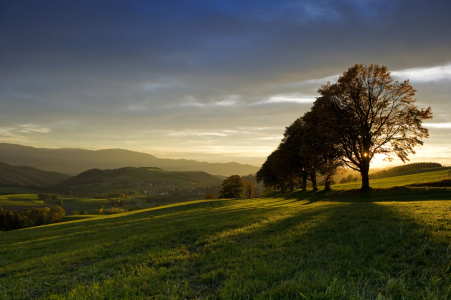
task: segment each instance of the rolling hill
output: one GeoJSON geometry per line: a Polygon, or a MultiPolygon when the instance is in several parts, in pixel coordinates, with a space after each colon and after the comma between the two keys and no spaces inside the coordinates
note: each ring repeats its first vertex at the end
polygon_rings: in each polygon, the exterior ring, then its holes
{"type": "Polygon", "coordinates": [[[152,155],[123,149],[107,149],[94,151],[90,150],[70,148],[53,149],[43,148],[36,148],[14,144],[0,143],[0,161],[14,165],[25,165],[30,166],[44,170],[58,172],[75,175],[87,170],[95,168],[102,169],[115,169],[125,167],[134,167],[151,166],[160,168],[169,171],[199,171],[226,176],[235,175],[247,175],[258,171],[259,167],[231,162],[229,163],[211,163],[182,159],[172,159],[158,158],[152,155]]]}
{"type": "Polygon", "coordinates": [[[63,173],[45,171],[35,168],[27,166],[14,166],[4,163],[0,162],[0,186],[11,186],[34,187],[47,187],[61,182],[71,177],[70,175],[62,174],[63,173]]]}
{"type": "Polygon", "coordinates": [[[443,166],[439,163],[433,163],[411,163],[385,169],[370,173],[369,177],[370,179],[385,178],[391,177],[408,175],[413,174],[426,173],[451,169],[451,167],[447,167],[443,166]]]}
{"type": "Polygon", "coordinates": [[[371,181],[372,190],[363,192],[348,184],[336,185],[331,192],[300,191],[274,194],[262,198],[203,200],[149,208],[142,210],[107,216],[89,216],[62,223],[0,233],[0,299],[238,299],[449,299],[451,295],[450,253],[451,225],[449,221],[451,208],[450,187],[427,187],[428,179],[437,182],[447,176],[447,171],[427,173],[371,181]],[[424,187],[406,186],[410,184],[422,183],[424,187]]]}
{"type": "Polygon", "coordinates": [[[76,186],[90,184],[101,183],[105,184],[104,189],[107,190],[112,190],[114,185],[125,183],[126,185],[135,183],[144,182],[155,184],[161,182],[173,182],[183,186],[218,186],[222,184],[222,181],[217,177],[204,172],[172,172],[152,167],[141,167],[139,168],[129,167],[117,169],[109,169],[105,170],[95,169],[88,170],[63,181],[58,185],[71,186],[76,186]]]}

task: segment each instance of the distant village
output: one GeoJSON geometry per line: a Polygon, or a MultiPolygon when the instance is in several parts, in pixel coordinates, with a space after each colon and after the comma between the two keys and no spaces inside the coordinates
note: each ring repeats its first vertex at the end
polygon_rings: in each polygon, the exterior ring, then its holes
{"type": "Polygon", "coordinates": [[[164,181],[160,181],[152,183],[144,180],[140,180],[134,182],[128,183],[129,187],[138,187],[139,191],[150,196],[153,195],[157,195],[161,196],[168,195],[175,193],[185,195],[203,195],[205,192],[198,192],[199,188],[192,188],[184,186],[179,185],[178,183],[171,180],[164,181]]]}

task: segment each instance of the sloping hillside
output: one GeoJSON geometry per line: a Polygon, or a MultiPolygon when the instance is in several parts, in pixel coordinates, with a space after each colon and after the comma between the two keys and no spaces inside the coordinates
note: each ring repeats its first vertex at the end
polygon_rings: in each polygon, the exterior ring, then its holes
{"type": "Polygon", "coordinates": [[[369,176],[370,179],[386,178],[391,177],[408,175],[415,174],[446,170],[451,169],[451,167],[447,167],[443,166],[439,163],[409,163],[411,164],[406,164],[382,170],[376,172],[372,172],[369,176]]]}
{"type": "Polygon", "coordinates": [[[215,174],[227,176],[234,175],[245,175],[257,172],[259,168],[254,166],[235,163],[213,163],[201,162],[193,160],[177,159],[161,159],[149,154],[120,149],[109,149],[94,151],[90,150],[67,148],[69,149],[57,149],[37,148],[12,144],[0,143],[0,161],[15,165],[26,165],[50,171],[55,171],[75,175],[87,170],[95,168],[102,169],[115,169],[125,167],[131,167],[154,166],[169,171],[201,171],[211,174],[215,174]]]}
{"type": "Polygon", "coordinates": [[[61,182],[71,177],[71,176],[62,173],[45,171],[36,168],[25,166],[14,166],[4,163],[0,162],[0,186],[10,186],[43,187],[47,187],[61,182]]]}
{"type": "MultiPolygon", "coordinates": [[[[0,233],[0,299],[7,299],[205,299],[449,299],[451,276],[449,271],[451,230],[450,217],[450,188],[395,187],[387,182],[379,181],[372,185],[385,187],[369,191],[349,190],[349,185],[329,193],[312,191],[274,194],[268,197],[253,199],[225,199],[194,201],[175,205],[162,206],[110,216],[100,216],[45,226],[0,233]]],[[[418,179],[434,178],[439,180],[441,174],[431,174],[418,179]]]]}
{"type": "MultiPolygon", "coordinates": [[[[60,183],[60,185],[72,186],[98,183],[102,183],[115,185],[123,183],[124,184],[130,184],[144,182],[154,184],[158,182],[167,181],[173,182],[181,185],[210,186],[217,186],[222,184],[221,180],[215,176],[202,172],[175,172],[165,171],[161,169],[152,167],[141,167],[139,168],[127,167],[125,168],[107,170],[93,169],[83,172],[60,183]]],[[[103,187],[107,190],[108,186],[103,187]]]]}

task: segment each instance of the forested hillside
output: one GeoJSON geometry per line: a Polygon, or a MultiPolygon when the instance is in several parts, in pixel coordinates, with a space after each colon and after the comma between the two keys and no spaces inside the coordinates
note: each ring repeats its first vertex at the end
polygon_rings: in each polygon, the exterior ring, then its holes
{"type": "Polygon", "coordinates": [[[151,167],[141,167],[139,168],[127,167],[125,168],[106,170],[94,169],[88,170],[66,180],[59,184],[69,186],[98,183],[125,183],[131,185],[140,183],[144,181],[148,183],[156,183],[162,181],[169,181],[173,180],[182,183],[191,183],[200,186],[219,186],[222,182],[219,178],[204,172],[173,172],[165,171],[159,168],[151,167]]]}
{"type": "Polygon", "coordinates": [[[0,186],[12,186],[35,187],[46,187],[54,185],[71,177],[70,175],[54,172],[45,171],[35,168],[27,166],[15,166],[0,162],[0,186]]]}

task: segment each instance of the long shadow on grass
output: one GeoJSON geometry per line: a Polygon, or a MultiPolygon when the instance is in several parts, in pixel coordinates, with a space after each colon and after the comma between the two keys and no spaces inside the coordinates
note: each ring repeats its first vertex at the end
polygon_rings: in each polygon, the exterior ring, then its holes
{"type": "Polygon", "coordinates": [[[214,268],[224,268],[229,270],[221,283],[220,295],[225,298],[262,298],[287,299],[302,298],[300,292],[307,298],[344,299],[355,297],[363,299],[375,299],[380,295],[394,299],[419,299],[429,297],[439,299],[449,298],[451,278],[449,272],[449,227],[445,238],[438,238],[433,234],[434,229],[418,222],[413,216],[414,206],[393,206],[371,203],[351,203],[347,205],[334,205],[313,210],[306,214],[302,209],[292,217],[286,218],[245,235],[238,236],[233,245],[225,245],[221,254],[213,254],[208,260],[215,261],[214,257],[220,257],[225,253],[229,253],[214,268]]]}
{"type": "MultiPolygon", "coordinates": [[[[261,208],[255,208],[255,201],[246,205],[246,200],[236,200],[213,211],[207,206],[187,206],[185,210],[167,208],[162,216],[153,211],[96,222],[83,222],[74,227],[65,226],[60,239],[35,243],[31,248],[20,244],[8,249],[3,248],[0,253],[7,264],[0,273],[0,281],[15,278],[17,286],[32,291],[36,297],[48,294],[64,294],[78,284],[86,287],[82,292],[87,294],[96,287],[92,285],[93,280],[107,286],[106,277],[113,285],[104,288],[109,292],[120,294],[126,285],[135,287],[134,296],[197,298],[259,298],[290,299],[302,297],[300,293],[309,298],[322,294],[324,299],[346,299],[351,295],[359,295],[362,299],[375,298],[380,294],[394,298],[422,298],[426,290],[432,291],[437,298],[447,298],[446,287],[451,285],[446,269],[449,259],[447,240],[438,238],[412,215],[413,205],[406,209],[368,202],[360,202],[327,204],[317,201],[305,207],[299,202],[286,201],[275,206],[263,202],[261,208]],[[31,284],[27,279],[40,273],[40,280],[31,284]],[[43,255],[47,262],[45,271],[39,269],[43,255]],[[21,255],[13,256],[17,253],[27,253],[28,264],[21,255]],[[152,284],[151,293],[141,284],[152,284]]],[[[33,232],[39,236],[58,233],[58,228],[47,227],[33,232]]],[[[23,298],[33,298],[25,292],[23,298]]]]}
{"type": "MultiPolygon", "coordinates": [[[[11,244],[0,249],[4,262],[0,274],[0,281],[14,278],[18,288],[23,287],[22,293],[24,298],[39,297],[46,293],[55,294],[62,294],[80,284],[89,287],[94,282],[102,282],[102,278],[113,278],[137,267],[156,270],[176,270],[174,277],[167,278],[167,272],[161,271],[156,272],[154,280],[161,283],[155,293],[163,293],[164,281],[180,284],[180,280],[197,283],[198,288],[191,289],[185,297],[201,296],[205,291],[217,295],[219,286],[209,284],[203,276],[209,270],[203,268],[205,258],[208,263],[207,256],[228,247],[235,239],[251,234],[281,219],[289,217],[286,208],[268,206],[261,208],[248,208],[256,205],[242,201],[233,201],[231,207],[222,207],[217,211],[200,206],[195,210],[166,210],[174,214],[160,216],[150,212],[109,219],[78,223],[36,229],[32,231],[34,242],[30,243],[11,244]],[[190,275],[179,275],[180,264],[189,264],[182,269],[188,268],[190,275]],[[34,284],[25,283],[37,273],[41,273],[40,280],[33,279],[34,284]],[[43,256],[47,262],[44,270],[40,262],[43,256]],[[24,293],[23,290],[33,291],[33,295],[24,293]],[[156,219],[141,218],[150,215],[156,219]],[[19,253],[27,253],[26,257],[19,253]]],[[[314,218],[321,214],[320,210],[306,210],[303,214],[305,219],[314,218]]],[[[19,235],[26,236],[27,231],[20,231],[19,235]]],[[[10,295],[19,292],[11,289],[10,295]]],[[[215,258],[216,262],[221,262],[221,258],[215,258]]],[[[19,242],[25,240],[18,237],[19,242]]],[[[223,278],[220,273],[217,278],[223,278]]]]}
{"type": "Polygon", "coordinates": [[[355,189],[345,190],[334,190],[326,191],[322,190],[314,192],[315,191],[305,191],[283,192],[275,193],[269,196],[270,199],[281,199],[277,201],[284,201],[290,199],[295,199],[301,201],[309,201],[304,204],[311,204],[320,201],[349,202],[389,202],[393,201],[397,202],[404,201],[419,201],[442,200],[451,200],[451,188],[447,187],[423,186],[419,187],[413,186],[399,186],[401,187],[383,188],[376,188],[368,190],[355,189]]]}

